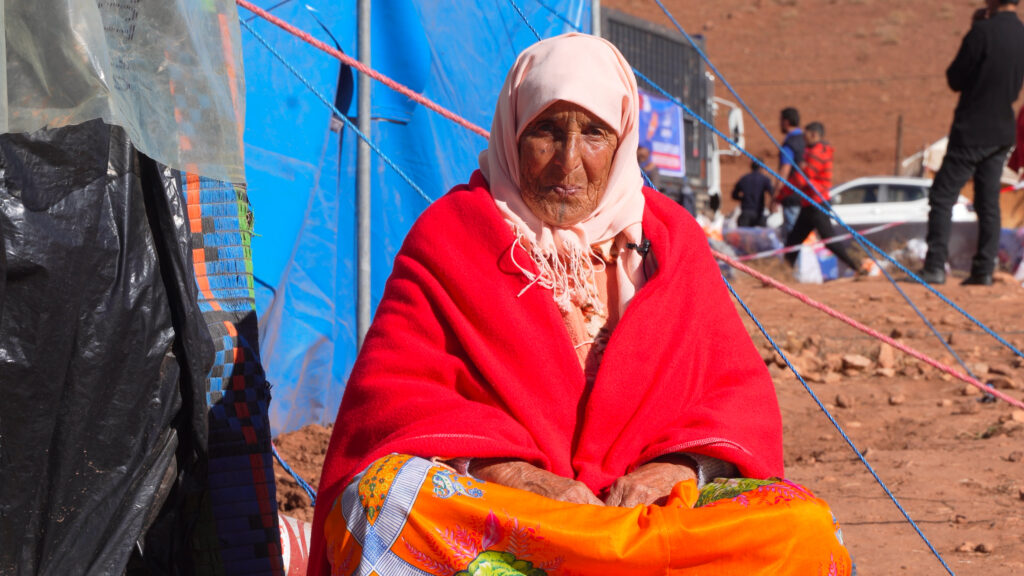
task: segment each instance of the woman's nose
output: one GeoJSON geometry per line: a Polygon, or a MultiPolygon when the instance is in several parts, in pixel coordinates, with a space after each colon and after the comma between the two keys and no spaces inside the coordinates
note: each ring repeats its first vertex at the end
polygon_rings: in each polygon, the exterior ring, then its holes
{"type": "Polygon", "coordinates": [[[563,141],[557,156],[557,161],[563,172],[568,173],[572,172],[579,164],[581,155],[580,148],[580,141],[581,135],[577,133],[568,133],[563,141]]]}

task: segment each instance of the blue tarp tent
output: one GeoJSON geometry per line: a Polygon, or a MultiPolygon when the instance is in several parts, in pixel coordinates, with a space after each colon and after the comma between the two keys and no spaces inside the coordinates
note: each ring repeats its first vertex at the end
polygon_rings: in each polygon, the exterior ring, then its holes
{"type": "MultiPolygon", "coordinates": [[[[263,361],[274,392],[270,415],[274,435],[312,423],[332,422],[356,353],[355,200],[355,163],[357,139],[312,92],[251,35],[243,30],[247,96],[245,151],[249,196],[255,216],[252,248],[263,361]]],[[[536,39],[508,1],[456,2],[449,0],[374,0],[372,8],[372,67],[488,130],[499,89],[516,55],[536,39]]],[[[374,81],[372,139],[433,199],[469,178],[487,141],[374,81]]],[[[428,203],[376,155],[372,165],[372,302],[378,303],[394,257],[411,225],[428,203]]],[[[358,75],[332,57],[242,9],[240,14],[345,115],[355,119],[358,75]]],[[[292,2],[261,0],[255,3],[349,55],[357,56],[356,0],[292,2]]],[[[520,7],[541,36],[547,37],[571,30],[551,9],[584,31],[590,29],[590,0],[556,0],[543,5],[533,0],[520,7]]]]}

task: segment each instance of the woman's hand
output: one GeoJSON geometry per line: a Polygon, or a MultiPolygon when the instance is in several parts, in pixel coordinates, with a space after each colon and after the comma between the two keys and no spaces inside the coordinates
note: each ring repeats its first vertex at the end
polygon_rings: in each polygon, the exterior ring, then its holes
{"type": "Polygon", "coordinates": [[[639,505],[664,504],[673,487],[680,482],[697,478],[696,467],[692,459],[681,455],[669,455],[655,460],[639,467],[631,473],[617,479],[612,485],[605,500],[607,506],[632,507],[639,505]]]}
{"type": "Polygon", "coordinates": [[[583,483],[543,470],[523,461],[498,459],[475,459],[470,464],[469,469],[470,475],[485,481],[531,492],[552,499],[566,502],[604,506],[605,504],[583,483]]]}

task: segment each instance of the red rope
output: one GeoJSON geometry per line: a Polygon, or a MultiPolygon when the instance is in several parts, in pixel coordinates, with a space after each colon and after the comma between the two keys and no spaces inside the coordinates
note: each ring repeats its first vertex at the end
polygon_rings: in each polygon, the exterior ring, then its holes
{"type": "Polygon", "coordinates": [[[338,59],[343,63],[376,80],[416,102],[452,121],[488,139],[490,133],[481,127],[450,111],[422,95],[359,62],[359,61],[316,39],[306,32],[276,17],[246,0],[235,0],[238,5],[248,10],[326,53],[338,59]]]}
{"type": "Polygon", "coordinates": [[[987,386],[979,381],[948,366],[857,321],[783,284],[768,276],[758,272],[739,262],[717,251],[713,251],[714,256],[729,265],[797,299],[802,302],[827,314],[933,367],[1019,408],[1024,408],[1024,403],[996,389],[987,386]]]}

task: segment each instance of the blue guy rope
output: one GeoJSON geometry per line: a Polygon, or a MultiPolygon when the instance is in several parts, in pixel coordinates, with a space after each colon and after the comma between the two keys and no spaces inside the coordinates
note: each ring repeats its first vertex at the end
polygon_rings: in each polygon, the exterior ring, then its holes
{"type": "MultiPolygon", "coordinates": [[[[741,305],[774,349],[786,363],[789,368],[796,376],[818,406],[881,487],[950,575],[955,576],[953,572],[940,554],[909,514],[902,506],[887,486],[825,406],[804,379],[743,300],[739,296],[723,274],[722,279],[733,296],[741,305]]],[[[634,72],[669,98],[693,116],[709,127],[715,129],[687,107],[648,79],[634,68],[634,72]]],[[[511,3],[540,41],[539,36],[516,5],[515,0],[507,0],[511,3]]],[[[755,162],[757,159],[747,153],[755,162]]],[[[720,136],[725,137],[716,130],[720,136]]]]}
{"type": "Polygon", "coordinates": [[[315,506],[316,500],[316,491],[297,473],[290,467],[280,455],[275,444],[271,443],[272,447],[273,455],[284,470],[290,474],[307,494],[311,500],[311,504],[315,506]]]}
{"type": "MultiPolygon", "coordinates": [[[[781,146],[770,131],[752,110],[719,70],[699,45],[683,28],[661,0],[654,0],[664,14],[697,52],[717,77],[737,100],[744,109],[754,120],[777,149],[781,150],[781,146]]],[[[968,375],[977,380],[977,376],[941,335],[925,315],[902,289],[896,281],[880,263],[874,251],[870,249],[858,234],[854,238],[866,254],[885,275],[888,280],[931,332],[954,358],[968,375]]],[[[811,186],[815,193],[819,192],[798,164],[794,164],[794,168],[811,186]]],[[[843,222],[828,203],[822,202],[822,208],[839,222],[843,222]]],[[[986,395],[982,400],[995,400],[991,395],[986,395]]],[[[1010,346],[1015,352],[1019,352],[1010,346]]]]}
{"type": "MultiPolygon", "coordinates": [[[[940,299],[1017,355],[1024,359],[1024,353],[975,317],[923,280],[919,276],[851,227],[839,218],[835,218],[838,223],[864,246],[869,247],[940,299]]],[[[636,74],[650,84],[663,95],[679,106],[702,125],[710,130],[725,141],[739,150],[749,159],[760,166],[777,179],[781,179],[780,175],[774,170],[744,149],[683,103],[639,72],[634,69],[636,74]]],[[[813,200],[805,193],[788,182],[784,182],[788,187],[825,214],[834,217],[827,209],[813,200]]]]}
{"type": "MultiPolygon", "coordinates": [[[[552,7],[541,0],[535,0],[536,3],[546,10],[551,14],[561,21],[575,30],[579,32],[580,28],[564,16],[557,11],[552,7]]],[[[526,24],[529,26],[529,23],[526,24]]]]}
{"type": "Polygon", "coordinates": [[[882,488],[904,517],[910,524],[942,565],[950,576],[956,576],[938,551],[900,503],[833,416],[828,410],[790,361],[786,355],[744,301],[737,293],[732,285],[723,277],[727,287],[733,296],[755,324],[773,348],[780,356],[795,375],[816,404],[840,434],[846,443],[882,488]]]}
{"type": "Polygon", "coordinates": [[[536,29],[532,25],[527,18],[519,6],[514,0],[510,0],[511,5],[528,28],[534,35],[538,40],[541,40],[541,37],[536,29]]]}
{"type": "MultiPolygon", "coordinates": [[[[867,255],[877,264],[881,264],[875,254],[880,254],[915,281],[921,284],[960,314],[964,316],[999,342],[1010,348],[1017,356],[1024,358],[1024,354],[1012,344],[976,319],[947,297],[907,269],[886,252],[849,227],[827,203],[817,203],[786,180],[786,186],[814,205],[817,209],[834,218],[850,233],[867,255]]],[[[677,29],[690,43],[700,56],[735,97],[746,112],[751,116],[777,148],[781,148],[771,132],[732,87],[707,55],[696,42],[679,24],[676,19],[660,0],[654,0],[670,19],[677,29]]],[[[672,101],[689,115],[708,128],[781,181],[777,173],[746,151],[672,95],[635,69],[634,73],[672,101]]],[[[973,377],[971,370],[942,337],[935,328],[890,275],[886,272],[886,277],[903,297],[913,310],[939,339],[965,371],[973,377]]],[[[535,0],[543,7],[567,24],[573,26],[552,8],[540,0],[535,0]]],[[[801,175],[810,181],[799,166],[794,166],[801,175]]],[[[883,266],[879,265],[879,270],[884,270],[883,266]]],[[[509,0],[515,6],[514,0],[509,0]]]]}
{"type": "Polygon", "coordinates": [[[923,313],[903,290],[884,267],[879,266],[879,268],[885,275],[907,303],[921,319],[937,339],[956,360],[969,376],[976,380],[980,380],[950,345],[923,313]]]}
{"type": "Polygon", "coordinates": [[[241,25],[247,30],[317,97],[361,139],[368,144],[373,151],[428,203],[432,203],[433,199],[429,196],[389,157],[362,132],[329,100],[319,91],[290,63],[276,50],[271,46],[265,38],[261,35],[248,23],[244,19],[239,18],[241,25]]]}
{"type": "MultiPolygon", "coordinates": [[[[372,150],[425,200],[429,203],[433,202],[413,180],[398,167],[396,163],[371,141],[331,102],[321,93],[295,68],[258,33],[248,22],[240,18],[241,25],[246,29],[332,111],[360,138],[369,144],[372,150]]],[[[285,462],[278,452],[276,446],[273,446],[273,454],[282,467],[291,475],[310,498],[312,504],[315,505],[316,499],[316,491],[297,473],[285,462]]]]}
{"type": "MultiPolygon", "coordinates": [[[[1004,339],[932,287],[876,246],[843,222],[827,203],[818,203],[786,181],[785,185],[810,202],[819,210],[834,218],[844,228],[849,231],[867,255],[885,274],[887,278],[930,330],[940,341],[969,375],[976,377],[960,357],[939,334],[931,323],[885,269],[881,265],[875,253],[881,254],[900,269],[997,340],[1023,358],[1024,354],[1004,339]]],[[[678,23],[659,0],[655,0],[679,31],[689,42],[760,127],[777,148],[781,148],[778,142],[740,96],[731,86],[699,45],[678,23]]],[[[736,148],[781,181],[781,177],[774,171],[723,134],[688,107],[633,67],[634,73],[714,133],[736,148]]],[[[579,29],[542,0],[535,0],[539,5],[564,22],[578,31],[579,29]]],[[[806,175],[798,165],[793,166],[807,181],[806,175]]],[[[515,6],[514,0],[509,1],[515,6]]]]}
{"type": "Polygon", "coordinates": [[[754,120],[769,138],[776,148],[782,149],[779,143],[773,136],[770,131],[753,112],[720,72],[696,41],[682,27],[671,13],[664,5],[661,0],[654,0],[665,15],[698,53],[715,75],[738,101],[744,109],[754,120]]]}
{"type": "MultiPolygon", "coordinates": [[[[1020,356],[1024,357],[1021,352],[999,335],[926,283],[881,249],[851,228],[828,207],[817,203],[787,181],[787,186],[809,201],[819,210],[835,218],[838,223],[851,233],[872,260],[877,264],[879,263],[872,250],[883,256],[963,315],[1020,356]]],[[[780,175],[730,139],[676,98],[634,68],[634,72],[663,95],[671,100],[706,127],[732,145],[775,177],[781,180],[780,175]]],[[[880,265],[878,267],[906,301],[943,345],[953,356],[971,377],[977,378],[966,364],[941,336],[931,323],[899,286],[885,268],[880,265]]]]}
{"type": "MultiPolygon", "coordinates": [[[[781,150],[781,146],[771,132],[732,86],[696,41],[683,28],[661,0],[654,0],[664,14],[697,52],[716,76],[736,99],[747,113],[757,124],[777,149],[781,150]]],[[[874,252],[867,247],[860,239],[855,237],[858,243],[867,255],[879,268],[905,301],[941,343],[952,355],[968,375],[976,379],[978,378],[935,328],[925,315],[899,286],[894,278],[881,265],[874,252]]],[[[794,164],[794,168],[814,189],[814,185],[807,177],[798,164],[794,164]]],[[[829,212],[834,217],[839,220],[831,206],[828,206],[829,212]]]]}
{"type": "MultiPolygon", "coordinates": [[[[688,34],[661,0],[654,0],[667,18],[671,21],[678,31],[691,45],[716,76],[736,99],[747,113],[751,117],[773,144],[781,153],[782,147],[775,137],[732,86],[692,36],[688,34]]],[[[797,172],[811,187],[816,194],[820,193],[797,162],[791,165],[797,172]]],[[[822,206],[826,209],[826,213],[840,220],[827,202],[821,202],[822,206]]],[[[868,249],[861,244],[867,254],[878,265],[877,260],[868,249]]],[[[819,204],[813,200],[809,201],[819,204]]]]}
{"type": "MultiPolygon", "coordinates": [[[[955,359],[964,371],[972,378],[978,381],[978,378],[942,335],[938,331],[925,315],[899,285],[886,268],[882,266],[875,254],[857,238],[858,243],[865,252],[882,272],[890,283],[927,327],[936,338],[955,359]]],[[[991,395],[986,395],[986,397],[991,397],[991,395]]]]}
{"type": "MultiPolygon", "coordinates": [[[[782,147],[775,137],[732,86],[692,36],[688,34],[661,0],[654,0],[661,9],[665,16],[670,20],[677,30],[691,45],[716,76],[736,99],[747,113],[751,117],[773,144],[775,148],[781,151],[782,147]]],[[[797,172],[811,187],[816,194],[820,193],[797,162],[791,165],[797,172]]],[[[839,220],[838,217],[827,203],[823,202],[823,206],[827,209],[827,213],[839,220]]],[[[877,265],[877,259],[862,244],[861,246],[877,265]]]]}

